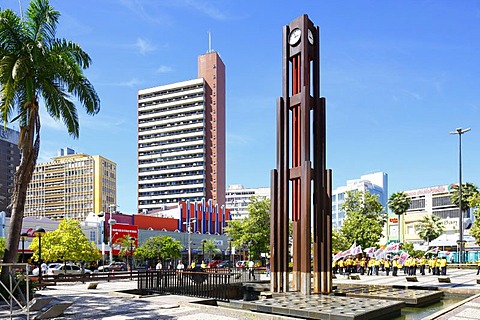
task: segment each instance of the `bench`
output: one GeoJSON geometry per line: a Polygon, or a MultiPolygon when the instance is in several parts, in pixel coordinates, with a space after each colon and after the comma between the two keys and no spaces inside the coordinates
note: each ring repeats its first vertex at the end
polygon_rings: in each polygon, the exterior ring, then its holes
{"type": "Polygon", "coordinates": [[[418,282],[418,280],[416,276],[407,276],[406,278],[407,282],[418,282]]]}
{"type": "Polygon", "coordinates": [[[98,285],[98,282],[91,282],[87,284],[87,289],[96,289],[98,285]]]}
{"type": "Polygon", "coordinates": [[[352,280],[361,280],[359,275],[351,275],[348,277],[352,280]]]}
{"type": "Polygon", "coordinates": [[[68,307],[72,305],[72,303],[70,302],[60,302],[62,303],[55,304],[50,307],[44,312],[41,313],[37,315],[34,319],[46,319],[55,318],[61,316],[68,307]]]}
{"type": "Polygon", "coordinates": [[[439,283],[451,283],[451,281],[449,277],[439,277],[438,279],[439,283]]]}

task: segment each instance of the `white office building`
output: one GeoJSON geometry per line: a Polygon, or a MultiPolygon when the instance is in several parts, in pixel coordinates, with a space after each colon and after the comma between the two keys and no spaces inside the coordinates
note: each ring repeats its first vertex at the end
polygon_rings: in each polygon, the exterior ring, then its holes
{"type": "Polygon", "coordinates": [[[345,201],[345,198],[348,191],[361,191],[363,192],[368,191],[372,194],[378,195],[379,202],[380,202],[387,212],[388,192],[388,175],[382,171],[370,174],[363,175],[358,179],[348,180],[345,186],[339,187],[332,191],[332,225],[333,229],[339,229],[342,225],[345,218],[345,213],[342,209],[342,206],[345,201]]]}
{"type": "Polygon", "coordinates": [[[251,201],[251,197],[256,197],[259,199],[270,199],[270,188],[244,188],[244,186],[240,184],[234,184],[228,186],[226,193],[226,208],[230,210],[230,218],[233,220],[237,220],[247,218],[249,213],[247,208],[251,201]]]}

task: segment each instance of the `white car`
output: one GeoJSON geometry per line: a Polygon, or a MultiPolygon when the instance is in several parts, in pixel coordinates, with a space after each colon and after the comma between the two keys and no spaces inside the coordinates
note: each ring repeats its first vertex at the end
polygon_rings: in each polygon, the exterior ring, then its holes
{"type": "MultiPolygon", "coordinates": [[[[52,275],[71,274],[82,274],[82,270],[79,266],[72,264],[57,264],[57,265],[47,270],[47,275],[52,275]]],[[[84,269],[84,273],[86,274],[90,274],[93,272],[92,271],[88,269],[84,269]]]]}
{"type": "MultiPolygon", "coordinates": [[[[61,264],[59,263],[49,263],[47,266],[48,269],[57,267],[57,266],[61,264]]],[[[38,276],[39,274],[39,269],[38,267],[33,269],[31,274],[34,276],[38,276]]]]}

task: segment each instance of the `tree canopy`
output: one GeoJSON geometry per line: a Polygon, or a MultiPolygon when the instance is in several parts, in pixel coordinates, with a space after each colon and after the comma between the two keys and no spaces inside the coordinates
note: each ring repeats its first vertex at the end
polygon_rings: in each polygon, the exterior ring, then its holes
{"type": "Polygon", "coordinates": [[[397,192],[393,194],[392,194],[389,199],[388,201],[388,205],[392,212],[397,215],[403,215],[408,210],[411,203],[411,198],[404,192],[397,192]]]}
{"type": "Polygon", "coordinates": [[[233,240],[233,246],[237,247],[248,247],[251,253],[255,254],[262,253],[266,253],[270,252],[270,199],[260,199],[257,197],[252,197],[250,203],[247,208],[249,213],[248,217],[242,220],[230,220],[226,228],[226,232],[233,240]]]}
{"type": "Polygon", "coordinates": [[[212,238],[208,239],[206,239],[202,241],[202,245],[197,249],[202,250],[202,254],[204,257],[204,259],[210,260],[217,254],[221,254],[222,252],[215,243],[216,239],[212,238]]]}
{"type": "MultiPolygon", "coordinates": [[[[479,193],[478,187],[475,184],[471,183],[462,183],[462,211],[467,211],[470,207],[471,209],[471,203],[469,200],[473,197],[479,193]]],[[[450,199],[452,204],[459,206],[459,185],[453,185],[452,188],[453,191],[450,199]]]]}
{"type": "Polygon", "coordinates": [[[137,257],[141,257],[147,260],[163,260],[181,258],[181,251],[183,248],[180,241],[176,240],[169,236],[155,236],[150,238],[142,245],[137,248],[133,254],[137,257]]]}
{"type": "Polygon", "coordinates": [[[445,227],[440,217],[433,215],[426,215],[415,227],[416,231],[420,238],[427,242],[428,245],[432,240],[437,238],[445,232],[445,227]]]}
{"type": "MultiPolygon", "coordinates": [[[[41,257],[43,261],[50,262],[62,261],[63,262],[71,261],[75,262],[84,261],[95,261],[101,259],[101,255],[98,249],[94,243],[89,241],[81,229],[80,222],[69,218],[63,220],[55,231],[45,233],[41,238],[41,257]]],[[[34,237],[29,247],[33,252],[33,261],[39,261],[39,237],[34,237]]]]}
{"type": "MultiPolygon", "coordinates": [[[[66,39],[56,38],[56,34],[60,13],[51,6],[48,0],[31,0],[23,19],[10,9],[0,10],[0,116],[4,124],[18,121],[20,129],[18,145],[23,156],[15,174],[10,206],[11,216],[5,253],[4,262],[12,263],[16,261],[25,205],[27,189],[36,164],[40,147],[40,105],[42,101],[46,111],[55,121],[63,121],[69,134],[74,138],[79,137],[79,121],[75,101],[84,108],[87,114],[94,115],[100,111],[100,100],[95,90],[83,72],[92,63],[89,55],[77,44],[66,39]]],[[[2,280],[7,280],[6,268],[2,273],[2,280]]]]}
{"type": "Polygon", "coordinates": [[[349,246],[354,243],[360,245],[364,248],[372,247],[377,245],[382,235],[383,227],[386,221],[386,215],[384,212],[384,208],[378,200],[378,195],[373,195],[367,191],[348,191],[346,195],[344,204],[342,205],[342,209],[345,213],[346,217],[341,228],[341,233],[346,240],[349,246]]]}

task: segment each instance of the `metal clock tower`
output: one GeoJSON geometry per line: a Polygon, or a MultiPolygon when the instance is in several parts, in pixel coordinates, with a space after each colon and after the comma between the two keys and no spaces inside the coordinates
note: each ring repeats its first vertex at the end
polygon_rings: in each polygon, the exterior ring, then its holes
{"type": "Polygon", "coordinates": [[[307,15],[302,15],[283,28],[282,46],[283,50],[283,93],[277,102],[277,144],[276,169],[272,170],[271,179],[272,190],[271,223],[271,288],[273,292],[299,291],[305,294],[311,294],[311,282],[312,276],[311,267],[313,251],[313,289],[315,293],[331,293],[331,170],[326,170],[326,99],[320,97],[319,29],[310,21],[307,15]],[[290,218],[293,224],[293,242],[291,250],[293,254],[293,287],[289,289],[288,259],[290,250],[289,227],[290,218]],[[313,249],[311,245],[313,238],[313,249]]]}

